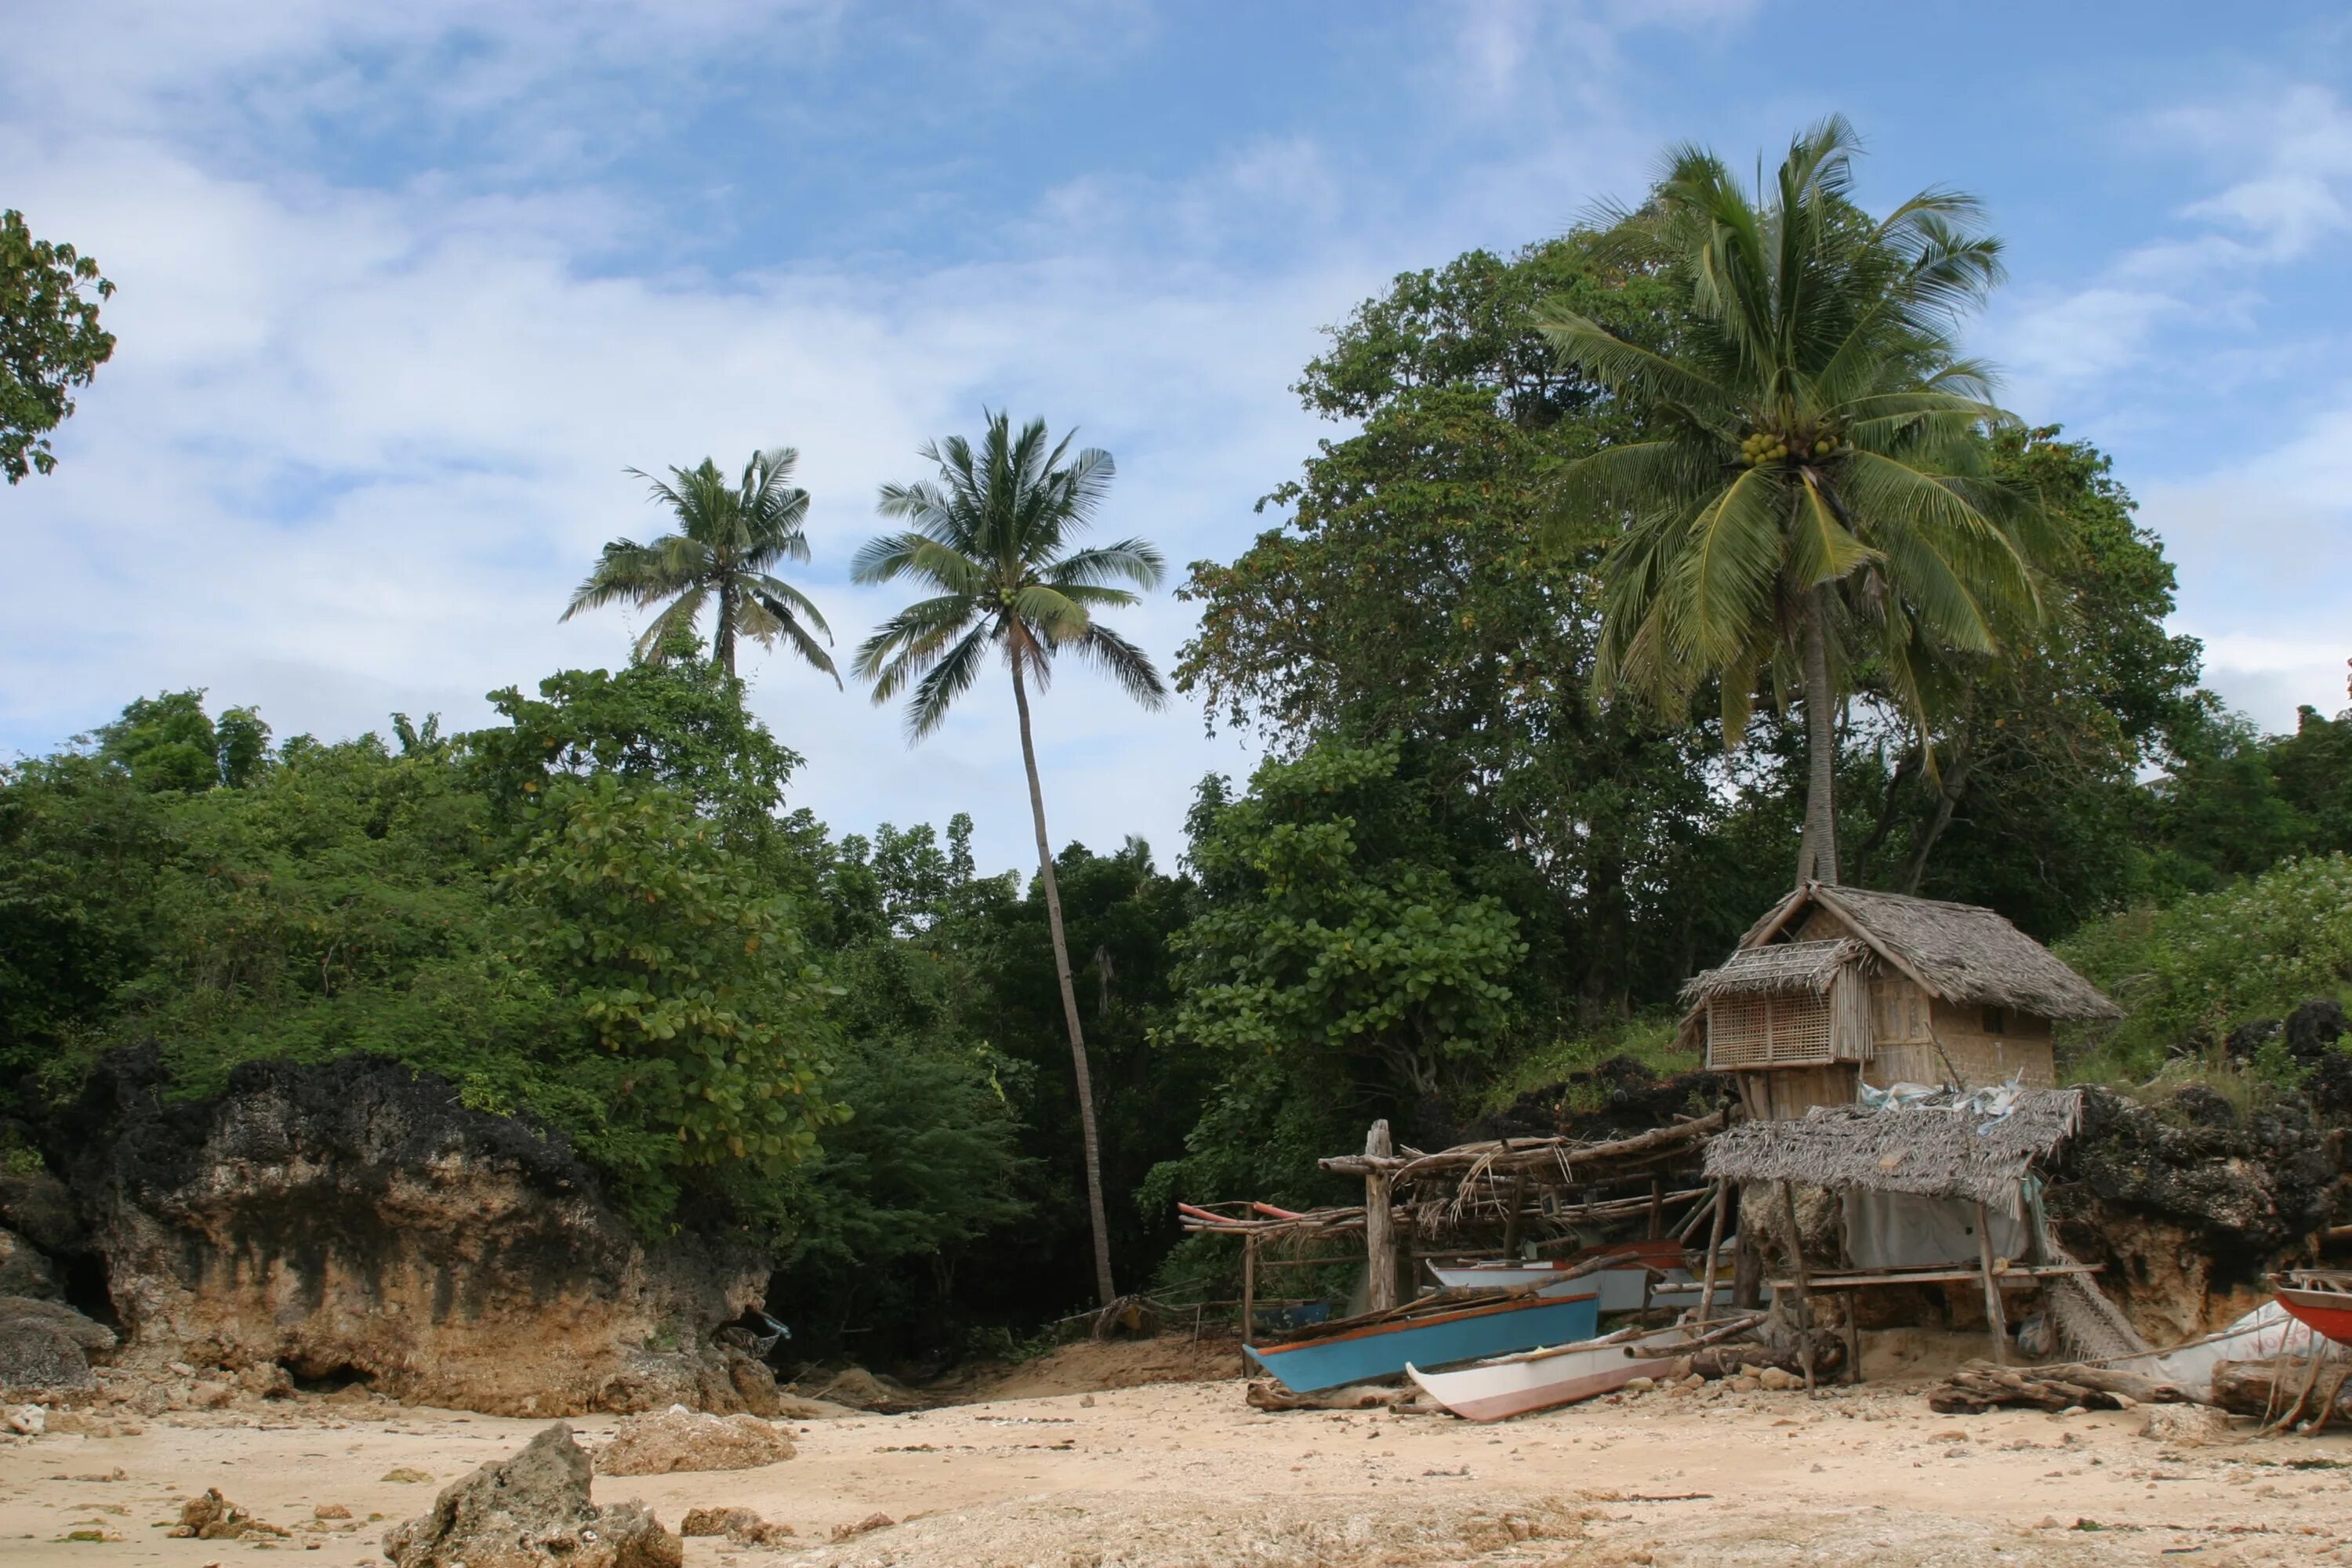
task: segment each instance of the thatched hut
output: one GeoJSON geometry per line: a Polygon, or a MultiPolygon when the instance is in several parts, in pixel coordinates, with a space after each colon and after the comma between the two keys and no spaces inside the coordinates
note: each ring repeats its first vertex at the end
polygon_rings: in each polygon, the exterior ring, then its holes
{"type": "Polygon", "coordinates": [[[2030,1289],[2042,1289],[2061,1335],[2081,1354],[2124,1354],[2142,1347],[2119,1313],[2084,1279],[2090,1271],[2066,1256],[2053,1237],[2040,1201],[2042,1176],[2080,1122],[2083,1098],[2077,1090],[2000,1087],[1972,1091],[1914,1089],[1867,1096],[1873,1103],[1816,1108],[1801,1119],[1747,1121],[1713,1139],[1705,1163],[1707,1175],[1740,1186],[1825,1188],[1839,1199],[1839,1253],[1830,1272],[1799,1276],[1806,1289],[1825,1293],[1899,1285],[1976,1286],[1982,1290],[1990,1325],[1999,1329],[2010,1314],[2001,1297],[2030,1289]]]}
{"type": "Polygon", "coordinates": [[[1750,1115],[1764,1119],[1799,1117],[1812,1107],[1852,1104],[1860,1087],[1906,1083],[1969,1089],[2012,1080],[2042,1089],[2054,1086],[2053,1023],[2120,1017],[2116,1005],[2054,955],[1990,909],[1843,886],[1807,882],[1751,927],[1727,962],[1694,978],[1685,988],[1685,1037],[1704,1045],[1709,1068],[1734,1074],[1750,1115]]]}

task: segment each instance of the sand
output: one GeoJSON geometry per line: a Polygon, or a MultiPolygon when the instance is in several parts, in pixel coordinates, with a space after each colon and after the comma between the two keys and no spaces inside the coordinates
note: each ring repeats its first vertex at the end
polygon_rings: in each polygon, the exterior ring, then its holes
{"type": "MultiPolygon", "coordinates": [[[[642,1498],[673,1529],[689,1506],[745,1506],[796,1530],[795,1543],[777,1552],[690,1540],[687,1568],[1401,1568],[1436,1563],[1549,1564],[1569,1568],[1867,1564],[2352,1563],[2352,1438],[2325,1435],[2173,1452],[2138,1436],[2134,1414],[1933,1415],[1918,1380],[1824,1392],[1634,1397],[1484,1427],[1431,1415],[1254,1412],[1230,1379],[998,1399],[904,1415],[793,1423],[799,1457],[761,1469],[597,1479],[599,1501],[642,1498]],[[835,1541],[833,1534],[879,1515],[896,1522],[835,1541]]],[[[293,1552],[322,1568],[371,1568],[384,1529],[426,1508],[440,1485],[520,1447],[544,1423],[425,1410],[305,1400],[149,1418],[136,1436],[53,1435],[0,1444],[0,1561],[14,1568],[226,1568],[256,1551],[293,1552]],[[271,1544],[168,1539],[153,1525],[207,1486],[294,1534],[271,1544]],[[352,1521],[312,1521],[315,1506],[351,1509],[352,1521]],[[99,1542],[61,1540],[78,1529],[121,1537],[99,1542]]],[[[575,1421],[584,1439],[610,1430],[608,1418],[575,1421]]]]}

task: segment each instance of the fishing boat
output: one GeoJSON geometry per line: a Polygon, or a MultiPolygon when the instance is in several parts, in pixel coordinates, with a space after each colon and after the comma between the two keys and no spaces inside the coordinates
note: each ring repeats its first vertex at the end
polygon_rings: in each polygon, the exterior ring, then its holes
{"type": "Polygon", "coordinates": [[[2268,1280],[2282,1309],[2316,1332],[2337,1344],[2352,1345],[2352,1270],[2296,1270],[2269,1277],[2268,1280]]]}
{"type": "Polygon", "coordinates": [[[1402,1373],[1412,1364],[1440,1365],[1504,1355],[1546,1344],[1567,1343],[1591,1338],[1598,1322],[1598,1290],[1588,1284],[1577,1293],[1555,1297],[1530,1295],[1457,1301],[1433,1297],[1401,1313],[1340,1321],[1288,1342],[1244,1347],[1246,1355],[1294,1393],[1307,1393],[1402,1373]]]}
{"type": "Polygon", "coordinates": [[[1683,1246],[1672,1240],[1627,1242],[1593,1249],[1560,1259],[1498,1260],[1431,1267],[1433,1274],[1448,1289],[1464,1289],[1534,1287],[1541,1296],[1572,1292],[1598,1284],[1600,1313],[1640,1310],[1644,1305],[1645,1285],[1649,1306],[1679,1308],[1698,1303],[1699,1281],[1688,1268],[1683,1246]],[[1611,1259],[1612,1265],[1593,1272],[1589,1266],[1597,1258],[1611,1259]]]}
{"type": "Polygon", "coordinates": [[[1457,1415],[1475,1422],[1490,1422],[1582,1401],[1618,1390],[1637,1376],[1656,1376],[1668,1363],[1661,1352],[1678,1352],[1695,1338],[1690,1329],[1675,1326],[1655,1330],[1630,1329],[1604,1338],[1540,1349],[1442,1371],[1425,1371],[1416,1364],[1406,1369],[1410,1379],[1438,1404],[1457,1415]]]}

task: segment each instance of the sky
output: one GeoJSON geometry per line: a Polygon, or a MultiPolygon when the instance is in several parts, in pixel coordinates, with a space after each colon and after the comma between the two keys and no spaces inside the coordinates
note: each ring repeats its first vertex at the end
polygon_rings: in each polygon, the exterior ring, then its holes
{"type": "MultiPolygon", "coordinates": [[[[1102,528],[1157,540],[1173,564],[1233,557],[1278,518],[1252,509],[1340,428],[1316,421],[1288,389],[1330,325],[1396,274],[1556,235],[1601,201],[1637,198],[1668,143],[1695,140],[1748,164],[1828,110],[1851,116],[1868,144],[1862,195],[1882,209],[1926,184],[1974,191],[2008,242],[2011,279],[1969,340],[2005,369],[2004,402],[2105,448],[2181,572],[2178,628],[2205,640],[2209,684],[2266,729],[2345,707],[2352,616],[2352,303],[2339,280],[2352,223],[2352,16],[2284,0],[2216,17],[2209,4],[1801,6],[1752,0],[1180,3],[1142,0],[507,0],[494,7],[447,0],[12,0],[14,48],[0,52],[0,203],[97,257],[120,289],[104,314],[121,344],[57,440],[59,469],[0,494],[0,755],[48,751],[144,693],[202,686],[215,705],[257,704],[280,736],[383,730],[392,710],[483,723],[491,689],[627,658],[629,614],[556,618],[603,542],[660,531],[664,519],[625,473],[796,446],[816,558],[797,573],[846,649],[897,605],[898,592],[847,582],[881,483],[923,477],[919,447],[1002,406],[1111,451],[1118,468],[1102,528]]],[[[942,731],[910,750],[898,717],[777,653],[748,661],[753,709],[807,761],[791,796],[844,832],[973,813],[984,868],[1034,864],[1007,682],[985,681],[942,731]]],[[[1055,843],[1145,836],[1168,863],[1202,774],[1247,772],[1253,752],[1181,700],[1152,714],[1073,669],[1037,709],[1055,843]]],[[[1191,628],[1192,610],[1163,591],[1119,624],[1168,666],[1191,628]]]]}

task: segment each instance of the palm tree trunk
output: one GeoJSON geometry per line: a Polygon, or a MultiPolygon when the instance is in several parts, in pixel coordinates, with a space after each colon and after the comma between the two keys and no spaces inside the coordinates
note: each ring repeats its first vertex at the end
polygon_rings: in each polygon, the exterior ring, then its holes
{"type": "Polygon", "coordinates": [[[1825,588],[1816,587],[1805,595],[1801,658],[1808,738],[1809,783],[1798,869],[1799,884],[1811,879],[1834,885],[1838,880],[1833,792],[1836,749],[1834,710],[1827,649],[1828,620],[1825,588]]]}
{"type": "Polygon", "coordinates": [[[730,587],[723,583],[717,596],[717,622],[714,627],[713,647],[714,662],[730,676],[736,675],[735,620],[730,587]]]}
{"type": "Polygon", "coordinates": [[[1073,1059],[1079,1110],[1097,1289],[1101,1304],[1108,1307],[1116,1298],[1110,1258],[1100,1164],[1100,1151],[1090,1076],[1047,830],[1020,654],[1017,647],[1011,661],[1023,754],[1025,766],[1055,960],[1073,1059]]]}

